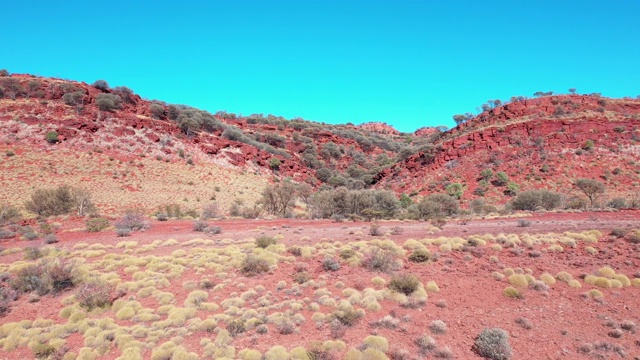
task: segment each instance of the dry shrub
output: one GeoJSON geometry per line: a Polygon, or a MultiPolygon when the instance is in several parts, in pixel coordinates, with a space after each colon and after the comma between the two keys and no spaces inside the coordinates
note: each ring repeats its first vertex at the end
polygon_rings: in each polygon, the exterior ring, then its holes
{"type": "Polygon", "coordinates": [[[430,323],[429,328],[432,333],[440,335],[441,334],[445,334],[447,330],[447,327],[445,322],[441,320],[435,320],[430,323]]]}
{"type": "Polygon", "coordinates": [[[423,335],[415,340],[416,345],[417,345],[423,354],[425,354],[429,352],[434,350],[436,347],[436,341],[431,337],[427,335],[423,335]]]}
{"type": "Polygon", "coordinates": [[[91,218],[86,221],[85,224],[87,232],[99,232],[110,226],[108,219],[102,217],[98,217],[96,218],[91,218]]]}
{"type": "Polygon", "coordinates": [[[331,337],[334,339],[339,339],[343,337],[345,335],[347,326],[338,319],[336,319],[332,321],[329,325],[331,337]]]}
{"type": "Polygon", "coordinates": [[[237,319],[239,320],[235,320],[228,323],[227,326],[226,330],[228,331],[230,335],[235,337],[237,335],[246,331],[243,320],[237,319]]]}
{"type": "Polygon", "coordinates": [[[243,261],[241,267],[241,271],[244,275],[249,276],[254,276],[268,271],[270,267],[268,261],[256,257],[249,254],[243,261]]]}
{"type": "Polygon", "coordinates": [[[512,356],[512,350],[509,341],[509,335],[505,330],[498,328],[490,329],[486,328],[475,338],[473,349],[478,355],[493,360],[510,360],[512,356]]]}
{"type": "Polygon", "coordinates": [[[140,209],[131,209],[126,211],[124,216],[118,221],[114,224],[117,230],[129,230],[130,232],[137,231],[142,231],[146,230],[150,227],[149,223],[144,220],[143,211],[140,209]]]}
{"type": "Polygon", "coordinates": [[[393,276],[390,281],[388,286],[391,290],[407,295],[411,294],[417,289],[420,284],[419,279],[415,275],[411,274],[399,274],[393,276]]]}
{"type": "Polygon", "coordinates": [[[371,224],[369,230],[369,234],[372,236],[381,236],[382,234],[381,226],[378,224],[374,224],[371,224]]]}
{"type": "Polygon", "coordinates": [[[289,320],[285,320],[277,324],[276,328],[280,334],[284,335],[288,335],[294,333],[296,328],[296,327],[295,323],[289,320]]]}
{"type": "Polygon", "coordinates": [[[90,310],[94,308],[105,307],[110,306],[112,302],[112,293],[114,289],[113,285],[107,283],[101,280],[95,280],[81,285],[76,292],[76,298],[81,306],[90,310]]]}
{"type": "Polygon", "coordinates": [[[208,224],[204,221],[196,220],[193,225],[193,231],[199,232],[203,232],[208,226],[208,224]]]}
{"type": "Polygon", "coordinates": [[[391,232],[392,235],[400,235],[404,233],[404,229],[403,228],[399,226],[394,226],[396,227],[392,227],[391,232]]]}
{"type": "Polygon", "coordinates": [[[212,203],[205,205],[202,209],[201,215],[200,216],[201,220],[206,220],[208,219],[217,217],[219,213],[219,211],[217,203],[212,203]]]}
{"type": "Polygon", "coordinates": [[[0,317],[4,316],[9,312],[11,303],[12,302],[18,299],[18,292],[8,287],[0,287],[0,317]]]}
{"type": "Polygon", "coordinates": [[[312,275],[307,272],[297,272],[293,277],[295,282],[299,284],[301,284],[305,283],[313,278],[312,275]]]}
{"type": "Polygon", "coordinates": [[[325,270],[330,271],[336,271],[340,269],[340,264],[336,259],[329,257],[328,257],[323,260],[323,266],[325,270]]]}
{"type": "Polygon", "coordinates": [[[346,326],[351,326],[355,325],[362,316],[362,313],[352,308],[351,309],[336,311],[334,314],[335,318],[342,324],[346,326]]]}
{"type": "Polygon", "coordinates": [[[430,252],[426,249],[418,249],[414,251],[413,251],[411,255],[407,259],[412,262],[419,263],[428,262],[431,258],[432,257],[430,252]]]}
{"type": "Polygon", "coordinates": [[[396,257],[394,253],[388,250],[385,250],[378,247],[373,247],[364,253],[362,261],[362,266],[369,270],[383,272],[387,273],[395,269],[397,264],[396,263],[396,257]]]}
{"type": "Polygon", "coordinates": [[[79,280],[78,279],[77,266],[75,262],[56,259],[51,261],[30,265],[20,269],[15,275],[10,285],[15,289],[21,292],[35,292],[39,295],[43,295],[51,292],[58,293],[75,286],[79,280]]]}

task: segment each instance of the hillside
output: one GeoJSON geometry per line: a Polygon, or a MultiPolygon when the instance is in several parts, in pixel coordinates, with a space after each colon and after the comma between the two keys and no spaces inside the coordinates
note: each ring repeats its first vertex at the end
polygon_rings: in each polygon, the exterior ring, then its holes
{"type": "Polygon", "coordinates": [[[640,183],[638,176],[640,99],[606,99],[596,94],[544,96],[533,99],[515,97],[508,103],[494,103],[478,116],[466,115],[459,126],[447,131],[441,127],[419,129],[413,134],[402,133],[384,123],[334,125],[262,114],[243,116],[220,111],[214,114],[186,106],[144,99],[126,87],[111,88],[104,80],[92,84],[28,75],[0,76],[0,150],[5,154],[0,161],[0,197],[19,206],[34,188],[70,184],[91,190],[99,208],[108,213],[117,213],[135,205],[150,210],[171,204],[194,209],[214,200],[224,211],[236,203],[251,208],[266,185],[283,177],[310,184],[312,188],[345,186],[351,189],[374,187],[390,189],[418,200],[420,196],[445,192],[459,195],[465,208],[476,198],[489,205],[502,205],[519,191],[544,188],[566,195],[568,207],[584,207],[584,199],[577,196],[572,183],[579,177],[595,178],[605,183],[607,194],[598,200],[603,204],[616,197],[633,198],[640,183]]]}
{"type": "Polygon", "coordinates": [[[594,95],[558,95],[531,99],[515,98],[513,102],[488,110],[447,132],[428,149],[417,153],[381,172],[376,179],[376,186],[393,189],[400,193],[416,195],[445,192],[448,185],[457,183],[463,186],[462,200],[482,199],[491,204],[501,204],[508,200],[512,192],[508,186],[517,191],[543,188],[569,195],[569,203],[574,192],[572,182],[578,177],[594,178],[605,183],[608,198],[618,196],[630,198],[637,193],[639,184],[638,163],[640,159],[640,134],[638,129],[640,117],[640,99],[610,99],[594,95]],[[495,177],[498,172],[505,172],[509,179],[501,182],[495,177]]]}
{"type": "Polygon", "coordinates": [[[2,171],[0,197],[18,205],[34,187],[74,184],[91,189],[100,208],[108,212],[116,212],[130,206],[142,206],[149,209],[169,203],[179,203],[188,208],[214,199],[225,209],[238,200],[249,205],[255,201],[263,187],[271,180],[280,177],[290,177],[299,182],[307,182],[316,187],[324,183],[355,188],[367,187],[378,172],[394,163],[401,153],[407,156],[415,150],[408,143],[418,144],[431,141],[428,136],[415,138],[409,134],[402,134],[386,124],[332,125],[296,119],[289,120],[271,115],[256,114],[243,117],[221,111],[214,114],[185,106],[145,100],[125,87],[110,88],[106,82],[100,81],[93,85],[64,80],[14,74],[0,77],[0,151],[5,154],[0,163],[2,171]]]}

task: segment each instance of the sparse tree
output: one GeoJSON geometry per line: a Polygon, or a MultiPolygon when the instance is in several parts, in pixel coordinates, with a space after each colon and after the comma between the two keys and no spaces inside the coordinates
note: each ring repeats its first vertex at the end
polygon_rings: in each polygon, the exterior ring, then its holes
{"type": "Polygon", "coordinates": [[[263,190],[260,202],[265,208],[269,212],[275,215],[285,216],[290,208],[295,202],[296,196],[297,198],[296,185],[288,179],[274,185],[269,185],[263,190]]]}
{"type": "Polygon", "coordinates": [[[456,124],[456,125],[460,125],[464,123],[467,119],[465,115],[459,114],[457,114],[453,116],[453,119],[456,124]]]}
{"type": "Polygon", "coordinates": [[[580,178],[575,181],[575,186],[580,190],[586,195],[590,202],[590,206],[593,207],[595,201],[599,196],[605,192],[605,187],[603,183],[594,179],[580,178]]]}
{"type": "Polygon", "coordinates": [[[575,94],[576,92],[576,88],[569,88],[568,90],[571,94],[575,94]]]}
{"type": "Polygon", "coordinates": [[[306,183],[301,183],[297,185],[296,189],[297,193],[300,198],[307,206],[309,205],[309,201],[313,193],[313,189],[312,186],[306,183]]]}
{"type": "Polygon", "coordinates": [[[84,189],[77,188],[73,188],[72,191],[74,206],[76,211],[79,216],[83,216],[91,213],[95,211],[95,206],[91,198],[91,193],[84,189]]]}

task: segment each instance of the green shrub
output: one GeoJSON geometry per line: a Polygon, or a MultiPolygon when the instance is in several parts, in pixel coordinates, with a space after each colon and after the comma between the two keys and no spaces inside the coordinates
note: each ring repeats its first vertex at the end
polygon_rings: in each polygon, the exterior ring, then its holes
{"type": "Polygon", "coordinates": [[[505,185],[509,182],[509,178],[507,174],[505,172],[501,171],[495,174],[496,181],[495,179],[495,181],[496,185],[500,186],[504,186],[505,185]]]}
{"type": "Polygon", "coordinates": [[[459,204],[456,198],[446,194],[431,194],[417,204],[418,216],[421,219],[429,219],[438,218],[455,215],[459,212],[459,204]]]}
{"type": "Polygon", "coordinates": [[[96,217],[98,218],[92,218],[88,219],[85,223],[87,233],[88,232],[99,232],[110,226],[109,220],[105,218],[101,217],[96,217]]]}
{"type": "Polygon", "coordinates": [[[51,216],[67,214],[74,208],[75,202],[71,187],[65,185],[50,189],[37,189],[31,196],[29,200],[25,202],[25,208],[29,211],[41,216],[51,216]]]}
{"type": "Polygon", "coordinates": [[[158,104],[151,104],[149,108],[150,110],[151,116],[156,119],[159,119],[163,117],[164,113],[164,107],[158,104]]]}
{"type": "Polygon", "coordinates": [[[100,111],[113,111],[121,108],[122,99],[119,95],[103,93],[96,96],[96,100],[95,102],[100,111]]]}
{"type": "Polygon", "coordinates": [[[447,185],[445,189],[448,195],[457,199],[460,199],[464,193],[464,188],[463,184],[459,183],[452,183],[447,185]]]}
{"type": "MultiPolygon", "coordinates": [[[[356,324],[361,317],[362,319],[363,313],[360,311],[358,311],[353,308],[351,308],[344,310],[338,310],[333,314],[336,320],[341,324],[347,326],[352,326],[356,324]]],[[[334,326],[338,329],[339,329],[339,326],[334,326]]]]}
{"type": "Polygon", "coordinates": [[[82,91],[74,91],[76,92],[67,93],[63,95],[63,100],[67,106],[68,105],[73,106],[81,104],[83,102],[84,92],[82,91]]]}
{"type": "Polygon", "coordinates": [[[275,238],[266,236],[259,236],[255,241],[255,245],[260,248],[267,248],[268,246],[277,244],[277,240],[275,238]]]}
{"type": "Polygon", "coordinates": [[[55,131],[50,131],[46,133],[45,138],[46,141],[51,144],[54,144],[59,142],[59,136],[57,132],[55,131]]]}
{"type": "Polygon", "coordinates": [[[480,178],[484,180],[489,180],[493,175],[493,171],[490,169],[483,169],[480,174],[480,178]]]}
{"type": "Polygon", "coordinates": [[[419,287],[420,283],[419,279],[415,275],[409,274],[400,274],[392,276],[388,286],[391,290],[407,295],[411,294],[419,287]]]}
{"type": "Polygon", "coordinates": [[[558,208],[562,202],[562,195],[546,190],[530,190],[518,193],[511,203],[513,210],[522,210],[535,211],[540,209],[551,210],[558,208]]]}
{"type": "Polygon", "coordinates": [[[512,350],[509,341],[508,333],[504,330],[499,328],[490,329],[486,328],[475,338],[473,349],[479,356],[493,360],[510,360],[512,356],[512,350]]]}

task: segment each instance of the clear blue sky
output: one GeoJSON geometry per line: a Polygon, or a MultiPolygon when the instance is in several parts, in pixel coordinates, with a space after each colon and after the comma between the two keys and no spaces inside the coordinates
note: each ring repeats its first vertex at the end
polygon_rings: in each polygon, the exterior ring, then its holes
{"type": "Polygon", "coordinates": [[[453,125],[452,114],[470,112],[489,99],[507,99],[514,94],[530,96],[537,91],[565,92],[573,86],[581,93],[599,92],[614,97],[640,95],[640,0],[489,1],[349,1],[345,0],[219,1],[17,1],[4,2],[0,27],[0,67],[15,73],[29,73],[90,82],[104,78],[111,86],[126,85],[146,98],[190,105],[211,111],[224,110],[241,114],[264,113],[334,123],[384,121],[405,132],[424,126],[453,125]]]}

